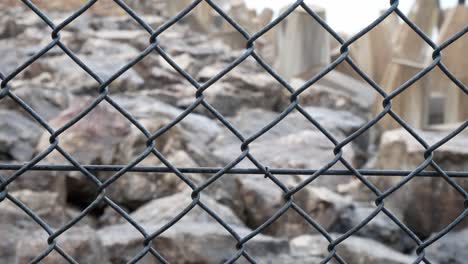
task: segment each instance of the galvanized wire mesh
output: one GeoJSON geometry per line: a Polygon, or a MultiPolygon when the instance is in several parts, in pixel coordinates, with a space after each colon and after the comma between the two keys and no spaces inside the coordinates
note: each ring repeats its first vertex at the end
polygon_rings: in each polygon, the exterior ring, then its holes
{"type": "Polygon", "coordinates": [[[16,170],[9,178],[0,178],[0,202],[10,200],[48,233],[47,248],[31,262],[38,263],[54,250],[70,263],[78,263],[56,242],[62,234],[75,225],[101,203],[108,204],[145,238],[141,250],[129,263],[136,263],[146,255],[151,254],[162,263],[169,263],[151,242],[174,225],[195,207],[199,206],[216,220],[237,242],[237,252],[225,263],[234,263],[241,257],[252,263],[257,263],[245,247],[249,241],[268,227],[288,210],[294,210],[329,241],[329,254],[321,263],[327,263],[333,259],[339,263],[347,263],[337,252],[337,246],[362,228],[379,214],[385,214],[417,244],[417,258],[414,263],[432,263],[426,258],[425,249],[445,235],[464,219],[468,213],[468,193],[453,178],[468,178],[468,172],[446,172],[433,160],[434,152],[465,129],[468,125],[468,121],[463,122],[458,128],[433,145],[429,145],[411,126],[392,110],[392,101],[409,87],[437,67],[467,96],[468,88],[451,73],[442,61],[442,51],[467,33],[468,26],[440,45],[436,44],[398,9],[399,0],[391,0],[388,9],[376,20],[346,41],[338,34],[302,0],[297,1],[270,23],[254,34],[250,34],[212,0],[204,0],[247,40],[247,44],[244,52],[220,72],[204,83],[200,83],[181,68],[161,46],[158,37],[199,5],[203,0],[194,1],[177,15],[155,29],[147,23],[122,0],[113,1],[132,17],[148,34],[149,42],[147,48],[107,79],[103,79],[75,55],[61,40],[61,31],[95,4],[97,0],[89,1],[59,24],[55,24],[45,13],[28,0],[21,1],[52,29],[51,42],[7,75],[0,73],[1,83],[0,100],[8,96],[20,106],[50,134],[50,146],[23,165],[0,165],[0,170],[16,170]],[[95,80],[99,95],[82,111],[60,128],[54,129],[35,111],[12,91],[9,83],[17,76],[54,47],[58,47],[65,53],[84,71],[95,80]],[[137,63],[150,54],[158,54],[196,89],[195,100],[176,118],[153,134],[110,96],[109,85],[137,63]],[[302,8],[334,38],[341,44],[340,56],[299,88],[295,89],[258,55],[255,46],[257,40],[287,17],[297,8],[302,8]],[[290,93],[290,105],[267,125],[250,136],[244,135],[204,99],[204,91],[250,56],[290,93]],[[361,70],[350,57],[350,46],[392,14],[396,14],[433,49],[432,62],[409,80],[389,94],[361,70]],[[383,110],[359,129],[340,142],[307,112],[299,103],[300,95],[341,63],[348,63],[382,98],[383,110]],[[59,143],[60,135],[82,119],[103,101],[107,102],[133,124],[147,139],[147,148],[129,164],[123,166],[113,165],[80,165],[59,143]],[[204,107],[241,141],[240,148],[242,152],[236,159],[224,167],[218,168],[197,167],[181,168],[173,166],[155,146],[155,141],[162,135],[181,121],[200,105],[204,107]],[[172,172],[192,189],[192,203],[157,231],[150,233],[106,195],[106,188],[130,171],[161,172],[172,172]],[[8,192],[8,186],[26,172],[31,170],[62,171],[78,171],[91,180],[99,189],[99,194],[90,205],[71,221],[57,229],[53,229],[33,211],[8,192]],[[284,191],[284,205],[270,219],[246,236],[241,236],[225,221],[200,200],[201,192],[225,175],[234,173],[262,174],[284,191]],[[298,205],[294,201],[294,195],[322,175],[345,175],[354,176],[376,195],[376,209],[358,225],[339,237],[334,238],[298,205]],[[249,151],[249,145],[295,110],[299,112],[334,144],[334,158],[320,169],[292,169],[280,168],[270,169],[257,160],[249,151]],[[464,199],[464,211],[449,225],[424,242],[393,213],[385,207],[385,199],[415,177],[440,177],[455,189],[464,199]],[[425,148],[424,161],[414,171],[358,170],[343,156],[343,148],[372,127],[385,116],[390,116],[425,148]],[[390,176],[404,176],[399,183],[384,191],[376,187],[365,175],[390,176]],[[277,178],[277,174],[308,174],[308,179],[290,189],[277,178]],[[54,150],[62,154],[72,165],[36,165],[54,150]],[[138,163],[150,155],[156,156],[165,166],[161,167],[141,167],[138,163]],[[202,183],[197,185],[187,177],[184,173],[209,173],[214,174],[202,183]],[[103,182],[92,173],[96,171],[113,171],[114,175],[103,182]],[[233,168],[244,159],[250,160],[256,167],[251,169],[233,168]],[[330,170],[336,163],[343,163],[345,170],[330,170]],[[430,167],[432,171],[423,171],[430,167]]]}

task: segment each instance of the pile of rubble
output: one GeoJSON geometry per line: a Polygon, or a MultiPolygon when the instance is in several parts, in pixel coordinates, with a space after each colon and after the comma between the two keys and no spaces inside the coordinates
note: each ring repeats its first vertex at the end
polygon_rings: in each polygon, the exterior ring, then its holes
{"type": "MultiPolygon", "coordinates": [[[[25,102],[55,129],[61,128],[99,95],[99,83],[56,46],[8,83],[12,92],[25,102]]],[[[108,85],[109,97],[127,111],[152,133],[167,125],[196,101],[196,89],[155,51],[108,85]]],[[[201,83],[208,81],[241,55],[246,41],[204,2],[193,13],[159,36],[160,47],[192,78],[201,83]]],[[[290,105],[290,94],[252,58],[248,58],[204,91],[205,100],[246,137],[266,126],[290,105]]],[[[89,11],[61,31],[61,41],[104,81],[133,59],[149,45],[149,34],[129,17],[116,11],[104,14],[89,11]]],[[[103,101],[83,119],[59,136],[59,146],[81,164],[108,165],[127,165],[147,149],[145,135],[108,102],[103,101]]],[[[258,51],[296,89],[330,63],[336,53],[329,35],[303,11],[297,10],[283,23],[260,39],[258,51]]],[[[378,94],[344,65],[329,73],[299,97],[305,110],[338,140],[344,140],[374,117],[378,94]]],[[[241,155],[241,142],[205,107],[199,106],[186,118],[156,139],[156,148],[173,165],[179,167],[224,167],[241,155]]],[[[127,172],[106,189],[106,195],[149,232],[157,231],[192,203],[190,187],[173,173],[127,172]]],[[[202,192],[201,201],[243,237],[267,221],[285,204],[283,191],[269,179],[259,175],[228,174],[220,178],[202,192]]],[[[144,248],[144,237],[111,207],[103,203],[58,238],[59,246],[79,263],[127,263],[144,248]]],[[[97,198],[99,188],[81,172],[64,172],[28,171],[8,186],[8,193],[23,202],[53,228],[59,228],[75,218],[97,198]]],[[[295,203],[335,238],[355,227],[375,210],[375,196],[359,181],[347,176],[321,176],[294,195],[295,203]]],[[[318,169],[334,159],[334,145],[298,111],[294,111],[277,125],[249,145],[251,154],[261,163],[272,168],[318,169]]],[[[417,178],[386,199],[386,206],[422,239],[426,239],[449,224],[463,212],[463,196],[441,178],[417,178]]],[[[221,263],[236,253],[236,241],[215,219],[199,206],[195,206],[185,217],[153,241],[153,245],[170,263],[221,263]]],[[[318,263],[328,255],[328,241],[299,214],[290,210],[246,244],[247,251],[260,263],[318,263]]],[[[424,161],[424,149],[404,130],[389,130],[390,125],[372,129],[343,148],[343,156],[355,168],[413,170],[424,161]]],[[[382,213],[337,247],[339,254],[349,263],[410,263],[415,260],[417,244],[389,218],[382,213]]],[[[0,72],[8,74],[33,54],[49,43],[51,30],[34,14],[20,6],[0,9],[0,72]]],[[[0,100],[0,160],[2,164],[22,164],[50,146],[50,134],[10,97],[0,100]]],[[[27,263],[47,249],[47,234],[26,214],[8,199],[0,202],[0,264],[27,263]]],[[[357,47],[350,55],[379,83],[397,83],[399,80],[385,80],[384,64],[391,64],[396,77],[409,75],[396,57],[383,51],[382,35],[393,26],[390,18],[358,44],[372,46],[372,57],[358,54],[369,50],[357,47]]],[[[464,263],[466,259],[466,220],[454,231],[426,250],[426,256],[437,264],[464,263]]],[[[465,131],[436,151],[435,160],[446,171],[468,171],[468,135],[465,131]]],[[[151,6],[143,0],[131,5],[151,27],[157,28],[192,1],[159,1],[151,6]]],[[[222,7],[250,33],[254,33],[272,20],[273,12],[267,10],[260,14],[247,10],[243,1],[224,1],[222,7]]],[[[448,23],[458,23],[456,14],[466,12],[466,7],[459,6],[446,14],[441,39],[450,35],[448,23]]],[[[434,1],[417,1],[410,17],[416,21],[434,10],[421,4],[434,1]]],[[[419,132],[428,143],[435,143],[449,132],[440,128],[436,130],[419,132]]],[[[60,152],[54,150],[40,164],[71,164],[60,152]]],[[[396,184],[401,178],[368,177],[383,190],[396,184]]],[[[277,176],[287,187],[292,188],[303,182],[309,176],[277,176]]],[[[414,42],[406,38],[407,33],[403,28],[396,38],[402,46],[394,50],[416,55],[405,48],[414,42]]],[[[166,166],[156,156],[150,155],[138,164],[144,166],[166,166]]],[[[206,174],[185,175],[197,185],[213,175],[206,174]]],[[[65,11],[51,11],[49,15],[57,22],[71,15],[65,11]]],[[[45,259],[45,263],[63,263],[63,257],[54,252],[45,259]]],[[[102,171],[93,174],[102,181],[110,178],[113,173],[102,171]]],[[[252,168],[254,163],[244,160],[235,168],[252,168]]],[[[147,255],[138,263],[154,263],[154,259],[147,255]]],[[[15,171],[0,171],[1,177],[10,177],[15,171]]],[[[326,19],[325,11],[315,6],[316,13],[326,19]]],[[[467,118],[460,115],[449,120],[455,122],[467,118]]],[[[331,169],[346,169],[338,163],[331,169]]],[[[467,190],[468,182],[457,180],[467,190]]]]}

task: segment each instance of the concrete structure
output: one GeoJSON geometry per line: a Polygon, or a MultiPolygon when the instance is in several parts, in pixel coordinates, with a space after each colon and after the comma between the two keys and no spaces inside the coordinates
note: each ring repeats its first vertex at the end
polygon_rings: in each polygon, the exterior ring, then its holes
{"type": "MultiPolygon", "coordinates": [[[[379,84],[381,84],[387,68],[391,62],[393,57],[393,50],[396,33],[400,27],[400,23],[396,14],[392,13],[383,21],[370,31],[362,36],[349,47],[351,58],[364,73],[379,84]]],[[[362,79],[348,63],[342,63],[335,69],[357,79],[362,79]]],[[[338,58],[341,54],[340,50],[341,46],[338,42],[333,40],[332,43],[332,60],[338,58]]],[[[350,38],[346,33],[339,32],[340,36],[346,40],[350,38]]]]}
{"type": "MultiPolygon", "coordinates": [[[[384,89],[390,94],[422,69],[430,54],[429,46],[406,24],[402,24],[395,38],[393,57],[392,61],[385,71],[385,75],[381,83],[384,89]]],[[[427,124],[427,104],[429,96],[431,90],[429,84],[424,86],[425,77],[411,86],[393,100],[392,109],[402,118],[416,128],[424,128],[427,124]]],[[[430,36],[436,28],[440,10],[439,5],[437,0],[417,0],[412,8],[408,17],[412,21],[423,31],[430,36]]],[[[381,120],[380,124],[384,130],[399,128],[399,124],[393,121],[391,117],[387,116],[381,120]]],[[[380,101],[376,107],[376,112],[380,112],[382,108],[380,101]]]]}
{"type": "MultiPolygon", "coordinates": [[[[445,76],[441,76],[443,73],[439,70],[432,83],[442,90],[442,94],[445,95],[444,118],[443,123],[451,123],[462,122],[468,119],[468,94],[466,94],[460,89],[450,80],[445,76]]],[[[468,45],[468,37],[465,35],[452,44],[442,52],[442,61],[457,78],[466,86],[468,83],[468,60],[462,55],[466,53],[468,45]]],[[[441,28],[438,43],[441,44],[448,39],[457,33],[463,30],[466,25],[468,17],[468,7],[463,5],[458,5],[458,6],[449,11],[441,28]]]]}
{"type": "MultiPolygon", "coordinates": [[[[276,27],[278,27],[275,53],[277,57],[275,67],[280,74],[286,79],[290,79],[310,70],[317,67],[324,67],[330,63],[330,35],[306,12],[303,9],[299,8],[293,12],[281,23],[276,27]]],[[[326,16],[324,8],[313,7],[316,12],[323,18],[326,16]]]]}
{"type": "MultiPolygon", "coordinates": [[[[212,7],[204,1],[203,1],[194,8],[184,19],[188,23],[190,23],[193,29],[204,32],[209,32],[213,30],[214,26],[214,11],[212,7]]],[[[187,7],[194,1],[190,0],[181,0],[173,1],[175,0],[170,0],[166,2],[166,7],[168,16],[173,17],[175,16],[187,7]]]]}
{"type": "Polygon", "coordinates": [[[369,39],[370,43],[371,59],[372,59],[371,64],[373,69],[372,76],[373,80],[380,84],[381,84],[384,78],[387,67],[391,63],[393,55],[393,45],[395,41],[395,33],[400,26],[398,18],[396,14],[392,13],[381,23],[375,28],[364,36],[369,39]]]}

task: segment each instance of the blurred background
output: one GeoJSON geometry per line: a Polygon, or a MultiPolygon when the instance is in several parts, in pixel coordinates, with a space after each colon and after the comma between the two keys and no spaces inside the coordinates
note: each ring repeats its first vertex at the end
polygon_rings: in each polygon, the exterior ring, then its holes
{"type": "MultiPolygon", "coordinates": [[[[463,1],[443,0],[400,0],[399,8],[430,40],[426,41],[394,12],[361,37],[349,43],[349,57],[316,79],[333,62],[344,59],[340,42],[322,27],[308,12],[313,11],[346,42],[391,8],[388,0],[331,1],[319,0],[306,1],[309,11],[299,7],[254,42],[254,55],[243,57],[248,50],[246,37],[204,1],[157,36],[157,48],[121,74],[115,74],[148,50],[150,33],[190,6],[191,0],[124,1],[144,22],[143,26],[113,0],[100,0],[61,28],[58,43],[51,46],[52,29],[22,1],[2,0],[0,4],[0,72],[10,93],[0,100],[0,174],[3,179],[15,178],[8,186],[8,193],[23,203],[54,229],[76,219],[81,219],[57,239],[62,248],[79,263],[127,263],[143,249],[144,237],[122,216],[124,212],[150,232],[156,231],[192,204],[190,184],[199,186],[216,176],[215,181],[202,190],[201,201],[243,237],[261,226],[285,206],[284,187],[291,189],[304,185],[293,196],[301,210],[290,209],[246,244],[246,248],[259,263],[318,263],[328,256],[328,242],[322,234],[325,229],[334,239],[352,230],[353,235],[337,246],[338,252],[349,263],[412,263],[417,257],[418,240],[431,239],[453,222],[456,227],[425,250],[427,259],[440,264],[465,264],[467,259],[468,235],[465,200],[468,183],[463,177],[447,177],[468,172],[468,135],[465,128],[468,116],[466,33],[461,35],[441,51],[441,65],[434,65],[434,46],[443,44],[460,32],[467,33],[468,10],[463,1]],[[101,193],[92,176],[104,182],[114,176],[118,169],[140,157],[147,150],[146,135],[124,115],[129,114],[152,134],[166,127],[187,109],[194,111],[154,140],[159,155],[145,154],[138,166],[164,169],[125,172],[106,188],[106,195],[113,203],[99,200],[101,193]],[[353,229],[379,208],[374,204],[379,194],[372,190],[372,185],[383,192],[403,181],[402,177],[417,169],[434,172],[431,177],[415,177],[385,197],[385,205],[412,233],[406,232],[383,211],[360,229],[353,229]],[[31,170],[18,174],[22,164],[46,152],[39,165],[112,165],[116,171],[90,170],[91,175],[77,171],[47,171],[31,170]],[[58,131],[100,96],[107,91],[107,97],[85,116],[58,136],[60,150],[49,151],[51,135],[43,122],[58,131]],[[171,167],[220,168],[231,165],[238,171],[217,177],[214,173],[180,173],[171,167]],[[433,151],[434,164],[424,167],[426,150],[420,139],[429,145],[436,144],[459,127],[461,132],[433,151]],[[204,104],[197,101],[195,84],[209,83],[228,67],[233,67],[203,92],[204,104]],[[242,170],[269,167],[281,185],[262,175],[245,174],[242,170]],[[367,173],[361,177],[353,169],[401,171],[387,177],[367,173]],[[391,101],[394,118],[387,114],[382,118],[384,95],[397,94],[391,101]],[[302,111],[291,107],[291,93],[302,90],[298,98],[302,111]],[[243,155],[243,139],[255,138],[248,146],[251,157],[239,160],[243,155]],[[322,168],[333,170],[316,177],[312,172],[322,168]],[[354,139],[337,151],[336,145],[350,137],[354,139]],[[354,134],[372,120],[378,121],[365,131],[354,134]],[[335,175],[334,170],[352,171],[351,176],[335,175]],[[259,135],[255,133],[273,123],[274,127],[259,135]],[[99,85],[109,78],[114,79],[106,88],[99,85]],[[304,213],[324,229],[317,230],[304,213]],[[289,114],[278,122],[274,121],[286,110],[289,114]],[[42,51],[46,53],[31,62],[32,57],[42,51]],[[82,219],[80,213],[88,208],[89,212],[82,219]],[[226,119],[236,130],[228,129],[226,119]]],[[[222,263],[236,253],[236,240],[202,207],[196,205],[189,213],[153,241],[153,246],[171,263],[222,263]]],[[[47,233],[10,199],[0,200],[0,264],[28,263],[47,249],[47,233]]],[[[295,1],[215,0],[216,5],[250,36],[260,31],[290,7],[295,1]]],[[[56,27],[89,2],[82,0],[31,0],[56,27]]],[[[42,263],[64,263],[64,259],[54,250],[42,263]]],[[[148,254],[140,263],[154,263],[155,259],[148,254]]]]}

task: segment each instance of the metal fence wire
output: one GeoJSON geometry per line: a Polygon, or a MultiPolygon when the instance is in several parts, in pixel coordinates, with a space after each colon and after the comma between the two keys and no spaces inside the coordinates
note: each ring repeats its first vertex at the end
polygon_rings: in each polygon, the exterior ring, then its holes
{"type": "MultiPolygon", "coordinates": [[[[362,228],[379,214],[385,214],[417,244],[417,258],[414,263],[432,263],[426,258],[425,249],[456,227],[468,215],[468,194],[453,178],[468,178],[467,172],[445,172],[433,159],[433,152],[467,128],[468,121],[463,122],[459,127],[437,143],[430,145],[407,123],[392,110],[392,100],[437,66],[467,96],[468,88],[451,73],[442,61],[442,51],[464,35],[468,28],[464,28],[441,45],[437,45],[400,10],[398,0],[391,0],[388,9],[376,20],[346,41],[338,34],[302,0],[298,0],[267,25],[254,34],[250,34],[212,0],[204,0],[248,41],[244,52],[219,73],[204,83],[198,82],[182,69],[160,45],[159,36],[198,6],[203,0],[194,1],[177,15],[155,29],[147,23],[122,0],[113,0],[148,33],[148,47],[107,79],[102,79],[72,52],[61,40],[61,30],[87,11],[97,0],[89,1],[59,24],[55,23],[30,0],[21,0],[24,4],[42,19],[52,30],[50,42],[9,74],[0,73],[1,83],[0,101],[8,96],[50,133],[50,146],[24,165],[0,165],[0,170],[15,170],[11,177],[0,177],[0,203],[9,200],[24,212],[48,233],[48,247],[30,263],[38,263],[55,250],[67,263],[77,263],[57,242],[61,235],[75,225],[99,204],[104,203],[111,207],[139,232],[144,238],[141,250],[129,263],[136,263],[149,253],[162,263],[170,263],[152,246],[152,241],[174,225],[195,207],[199,206],[221,225],[237,241],[236,252],[226,263],[234,263],[241,258],[251,263],[257,263],[246,247],[250,240],[259,234],[288,210],[294,210],[329,242],[328,255],[321,263],[328,263],[333,260],[339,263],[348,263],[337,253],[337,246],[362,228]],[[62,127],[54,129],[35,111],[12,91],[8,83],[54,47],[58,47],[95,81],[100,94],[83,110],[62,127]],[[156,52],[196,89],[195,101],[176,118],[153,134],[149,131],[111,97],[108,87],[115,80],[144,58],[156,52]],[[299,88],[295,89],[258,55],[255,45],[256,40],[276,26],[297,8],[302,8],[341,44],[340,56],[299,88]],[[250,56],[290,93],[290,105],[270,123],[250,136],[244,135],[204,99],[204,91],[250,56]],[[433,49],[432,62],[409,80],[389,94],[361,70],[350,57],[350,46],[392,14],[396,14],[433,49]],[[341,142],[304,110],[299,101],[301,94],[340,64],[346,62],[382,97],[383,111],[341,142]],[[146,136],[147,149],[128,165],[81,165],[59,145],[60,135],[82,119],[103,101],[107,101],[146,136]],[[106,189],[128,171],[173,172],[192,189],[192,203],[171,221],[151,234],[106,195],[106,189]],[[199,105],[203,106],[240,140],[241,155],[224,167],[215,168],[201,167],[181,168],[173,166],[155,147],[155,141],[168,130],[180,122],[199,105]],[[99,188],[99,194],[91,204],[70,222],[55,230],[23,203],[8,193],[8,186],[26,172],[32,170],[59,171],[79,171],[93,182],[99,188]],[[235,173],[262,174],[284,191],[284,205],[267,221],[246,236],[241,236],[224,220],[199,199],[206,188],[225,175],[235,173]],[[293,200],[296,193],[322,175],[346,175],[355,177],[377,196],[375,210],[359,224],[341,236],[334,238],[300,207],[293,200]],[[270,169],[258,161],[249,151],[249,145],[295,110],[299,112],[334,144],[334,159],[317,170],[300,170],[281,168],[270,169]],[[385,199],[415,177],[441,177],[464,198],[464,211],[451,223],[438,233],[423,241],[390,211],[385,206],[385,199]],[[385,116],[391,116],[424,147],[424,162],[413,171],[357,170],[343,156],[343,148],[372,127],[385,116]],[[404,176],[400,182],[384,192],[367,179],[365,175],[390,176],[404,176]],[[311,176],[293,188],[288,188],[274,174],[306,174],[311,176]],[[73,165],[36,165],[54,150],[59,152],[73,165]],[[166,166],[156,167],[142,167],[137,164],[150,155],[154,155],[166,166]],[[210,173],[213,175],[198,185],[190,180],[184,173],[210,173]],[[113,171],[114,175],[103,182],[92,173],[97,171],[113,171]],[[250,169],[233,168],[244,159],[250,160],[257,167],[250,169]],[[342,170],[329,170],[333,165],[340,162],[346,167],[342,170]],[[429,167],[432,171],[423,171],[429,167]]],[[[419,210],[415,204],[414,210],[419,210]]]]}

